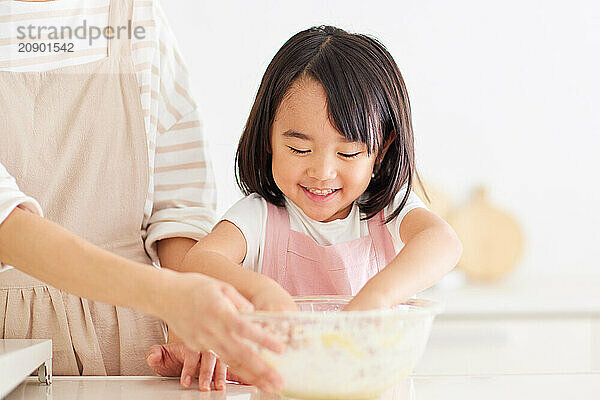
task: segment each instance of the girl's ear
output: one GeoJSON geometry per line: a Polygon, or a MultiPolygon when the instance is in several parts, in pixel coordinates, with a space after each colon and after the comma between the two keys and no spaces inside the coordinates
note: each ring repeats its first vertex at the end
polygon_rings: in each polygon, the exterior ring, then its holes
{"type": "Polygon", "coordinates": [[[397,135],[396,135],[395,131],[392,131],[388,139],[385,143],[379,154],[375,163],[376,165],[381,163],[383,160],[388,149],[393,142],[395,140],[397,135]]]}

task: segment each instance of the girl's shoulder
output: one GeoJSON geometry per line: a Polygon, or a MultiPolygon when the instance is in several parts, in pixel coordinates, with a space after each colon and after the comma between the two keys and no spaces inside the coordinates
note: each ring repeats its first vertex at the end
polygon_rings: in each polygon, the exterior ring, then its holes
{"type": "MultiPolygon", "coordinates": [[[[407,201],[401,209],[397,216],[386,224],[392,236],[396,248],[399,248],[403,245],[399,236],[400,225],[405,216],[411,211],[416,208],[422,208],[429,209],[415,192],[411,191],[408,196],[407,201]]],[[[407,191],[407,187],[403,186],[393,200],[383,211],[384,215],[384,219],[387,219],[402,203],[407,191]]]]}
{"type": "Polygon", "coordinates": [[[267,207],[267,202],[263,197],[255,193],[249,194],[251,195],[246,196],[239,200],[232,206],[228,210],[221,219],[229,219],[231,217],[235,217],[235,219],[251,220],[255,221],[264,216],[266,219],[267,207]]]}
{"type": "Polygon", "coordinates": [[[254,271],[260,263],[260,255],[266,227],[267,211],[267,201],[258,194],[252,194],[239,200],[222,216],[220,220],[226,220],[235,225],[242,233],[246,242],[246,255],[243,262],[243,266],[254,271]]]}
{"type": "Polygon", "coordinates": [[[246,196],[238,200],[231,208],[244,207],[262,207],[262,206],[266,207],[267,202],[262,196],[256,193],[251,194],[246,196]]]}
{"type": "MultiPolygon", "coordinates": [[[[406,202],[396,217],[385,224],[391,236],[395,252],[398,253],[404,246],[400,236],[400,225],[405,216],[412,210],[419,207],[428,209],[426,206],[417,194],[411,191],[409,194],[406,202]]],[[[389,204],[382,210],[384,219],[387,219],[402,203],[407,191],[407,187],[403,186],[399,191],[391,203],[389,204]]]]}

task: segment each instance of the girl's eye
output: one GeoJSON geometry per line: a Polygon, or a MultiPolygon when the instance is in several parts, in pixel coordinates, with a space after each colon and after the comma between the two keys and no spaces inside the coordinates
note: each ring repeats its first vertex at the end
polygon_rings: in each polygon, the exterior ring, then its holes
{"type": "Polygon", "coordinates": [[[310,152],[310,150],[302,150],[296,149],[290,146],[288,146],[291,151],[296,154],[306,154],[310,152]]]}
{"type": "Polygon", "coordinates": [[[354,158],[358,156],[362,152],[356,152],[358,153],[353,153],[349,154],[345,153],[337,153],[341,156],[347,158],[354,158]]]}

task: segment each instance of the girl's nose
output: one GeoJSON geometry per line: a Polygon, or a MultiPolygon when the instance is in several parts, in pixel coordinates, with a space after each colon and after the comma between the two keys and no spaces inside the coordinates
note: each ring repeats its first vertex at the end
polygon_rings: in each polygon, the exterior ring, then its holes
{"type": "Polygon", "coordinates": [[[334,161],[329,159],[326,157],[322,157],[320,158],[314,158],[311,162],[308,168],[307,173],[310,177],[316,180],[323,181],[334,179],[337,177],[337,173],[335,163],[334,161]]]}

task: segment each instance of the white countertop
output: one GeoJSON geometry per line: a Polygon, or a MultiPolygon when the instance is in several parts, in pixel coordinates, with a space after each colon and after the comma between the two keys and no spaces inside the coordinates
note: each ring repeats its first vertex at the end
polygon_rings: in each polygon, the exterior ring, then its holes
{"type": "Polygon", "coordinates": [[[512,276],[496,282],[486,283],[469,281],[464,278],[459,271],[453,271],[437,285],[419,294],[419,297],[434,299],[443,302],[445,310],[441,318],[471,316],[518,315],[524,316],[533,315],[537,316],[544,315],[589,315],[600,316],[600,276],[582,276],[560,277],[550,275],[536,278],[519,276],[512,276]]]}
{"type": "MultiPolygon", "coordinates": [[[[546,400],[583,399],[597,399],[600,393],[600,373],[584,373],[586,374],[533,375],[529,374],[481,376],[415,376],[408,379],[382,396],[381,400],[450,400],[454,399],[467,400],[493,400],[542,399],[546,400]]],[[[200,392],[196,389],[182,389],[177,378],[145,377],[54,377],[53,383],[48,386],[41,384],[34,378],[29,378],[15,389],[5,400],[94,400],[117,399],[140,400],[168,399],[223,400],[279,400],[280,396],[261,393],[255,387],[228,384],[227,392],[200,392]]]]}
{"type": "Polygon", "coordinates": [[[35,370],[38,372],[40,381],[51,382],[51,368],[52,346],[51,340],[45,339],[0,339],[0,398],[6,395],[35,370]]]}

